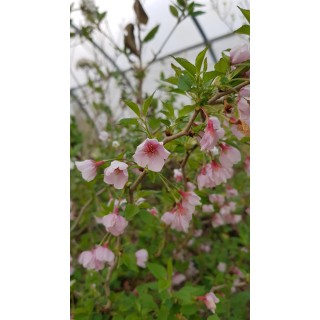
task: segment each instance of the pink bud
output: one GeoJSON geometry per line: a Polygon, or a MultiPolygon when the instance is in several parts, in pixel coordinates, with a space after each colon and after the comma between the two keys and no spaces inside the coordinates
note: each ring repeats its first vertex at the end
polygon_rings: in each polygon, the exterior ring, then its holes
{"type": "Polygon", "coordinates": [[[233,65],[241,63],[250,59],[250,53],[249,48],[247,44],[242,44],[244,45],[237,46],[233,48],[230,52],[230,60],[233,65]]]}
{"type": "Polygon", "coordinates": [[[139,267],[144,268],[146,267],[146,263],[148,259],[148,254],[147,250],[143,249],[139,249],[141,250],[136,251],[135,256],[136,256],[137,264],[139,267]]]}
{"type": "Polygon", "coordinates": [[[110,166],[104,170],[104,182],[108,184],[115,185],[113,186],[117,189],[122,189],[127,182],[128,180],[128,173],[127,169],[128,165],[125,163],[116,160],[111,162],[110,166]]]}

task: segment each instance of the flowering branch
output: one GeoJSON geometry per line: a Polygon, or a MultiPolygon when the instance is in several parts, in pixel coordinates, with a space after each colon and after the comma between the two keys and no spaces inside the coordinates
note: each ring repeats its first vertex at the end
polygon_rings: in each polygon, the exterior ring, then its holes
{"type": "Polygon", "coordinates": [[[223,92],[220,92],[215,95],[211,98],[209,99],[208,104],[211,105],[215,104],[216,101],[220,98],[224,96],[234,92],[238,92],[241,88],[246,86],[250,84],[250,80],[246,81],[244,81],[244,82],[234,87],[233,88],[223,92]]]}
{"type": "Polygon", "coordinates": [[[163,142],[164,145],[169,142],[173,140],[177,139],[183,136],[188,135],[191,127],[194,121],[199,113],[201,109],[198,107],[197,107],[194,112],[192,116],[186,126],[183,130],[171,136],[165,138],[163,142]]]}

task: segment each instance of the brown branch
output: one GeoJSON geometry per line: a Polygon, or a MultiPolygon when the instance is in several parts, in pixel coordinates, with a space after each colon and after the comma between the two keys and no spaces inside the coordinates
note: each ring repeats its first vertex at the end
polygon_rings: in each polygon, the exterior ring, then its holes
{"type": "Polygon", "coordinates": [[[191,154],[198,146],[197,144],[192,147],[192,148],[188,150],[181,164],[181,168],[183,177],[183,181],[185,192],[187,189],[187,180],[185,171],[185,167],[189,158],[191,154]]]}
{"type": "Polygon", "coordinates": [[[145,168],[140,174],[131,186],[130,185],[129,192],[129,203],[133,203],[133,194],[136,189],[137,188],[139,184],[147,173],[147,169],[145,168]]]}
{"type": "Polygon", "coordinates": [[[233,88],[223,92],[220,92],[215,95],[211,98],[209,99],[208,104],[211,105],[215,104],[216,101],[222,97],[231,93],[239,91],[242,87],[244,87],[249,84],[250,84],[250,80],[248,80],[234,87],[233,88]]]}
{"type": "Polygon", "coordinates": [[[183,130],[171,136],[166,137],[163,142],[164,145],[169,142],[173,140],[177,139],[183,136],[188,135],[191,127],[194,121],[199,113],[201,109],[197,107],[193,114],[186,126],[183,130]]]}
{"type": "Polygon", "coordinates": [[[92,201],[93,199],[94,198],[90,198],[84,205],[81,209],[78,216],[75,221],[73,225],[71,226],[70,231],[71,232],[73,231],[79,222],[83,214],[92,201]]]}

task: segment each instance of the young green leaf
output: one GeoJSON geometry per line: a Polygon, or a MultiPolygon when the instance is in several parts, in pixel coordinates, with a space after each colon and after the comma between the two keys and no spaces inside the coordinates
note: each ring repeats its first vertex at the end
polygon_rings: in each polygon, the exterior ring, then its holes
{"type": "Polygon", "coordinates": [[[139,123],[137,119],[138,118],[124,118],[119,121],[119,125],[139,125],[139,123]]]}
{"type": "Polygon", "coordinates": [[[126,219],[128,220],[132,220],[133,217],[139,212],[139,208],[136,206],[132,204],[127,204],[124,214],[126,219]]]}
{"type": "Polygon", "coordinates": [[[235,33],[244,34],[250,36],[250,26],[248,25],[244,25],[242,26],[233,32],[235,33]]]}
{"type": "Polygon", "coordinates": [[[170,11],[171,13],[174,17],[178,17],[179,14],[177,8],[172,5],[170,5],[170,11]]]}
{"type": "Polygon", "coordinates": [[[140,113],[139,106],[135,103],[129,100],[124,100],[124,103],[139,117],[140,117],[140,113]]]}
{"type": "Polygon", "coordinates": [[[154,263],[148,263],[147,266],[150,271],[157,279],[161,279],[165,280],[167,279],[167,275],[166,270],[162,265],[154,263]]]}
{"type": "Polygon", "coordinates": [[[250,10],[241,8],[238,6],[237,6],[244,16],[249,23],[250,23],[250,10]]]}
{"type": "Polygon", "coordinates": [[[151,30],[145,37],[143,40],[144,44],[145,43],[153,39],[158,31],[160,25],[155,26],[152,30],[151,28],[151,30]]]}
{"type": "Polygon", "coordinates": [[[149,107],[151,104],[153,98],[154,92],[152,95],[147,98],[144,102],[142,106],[142,111],[143,115],[145,115],[146,117],[149,107]]]}
{"type": "Polygon", "coordinates": [[[187,74],[180,76],[178,80],[178,89],[185,91],[189,91],[191,88],[193,83],[193,79],[187,74]]]}
{"type": "Polygon", "coordinates": [[[170,118],[173,119],[174,119],[175,115],[174,114],[174,109],[171,103],[162,101],[163,106],[168,112],[170,118]]]}
{"type": "Polygon", "coordinates": [[[186,59],[178,57],[172,57],[192,75],[190,76],[194,76],[196,72],[196,67],[186,59]]]}
{"type": "Polygon", "coordinates": [[[197,72],[198,73],[200,73],[203,61],[205,56],[208,49],[208,47],[207,47],[199,53],[196,58],[195,65],[197,72]]]}

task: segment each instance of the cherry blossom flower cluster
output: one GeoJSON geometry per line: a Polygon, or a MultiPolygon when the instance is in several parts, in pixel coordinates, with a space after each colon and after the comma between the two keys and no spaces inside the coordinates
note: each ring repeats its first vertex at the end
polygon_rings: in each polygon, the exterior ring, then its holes
{"type": "Polygon", "coordinates": [[[176,204],[176,206],[170,211],[164,213],[161,219],[165,224],[170,226],[173,229],[180,231],[187,232],[189,227],[190,222],[195,211],[195,207],[200,204],[201,206],[200,197],[192,191],[183,192],[185,191],[179,191],[182,198],[180,202],[176,204]]]}
{"type": "Polygon", "coordinates": [[[106,243],[105,245],[101,246],[97,246],[91,250],[89,251],[85,251],[81,253],[78,259],[79,264],[80,264],[85,268],[89,270],[94,270],[98,271],[103,269],[105,266],[105,264],[112,266],[114,262],[115,256],[113,252],[109,249],[108,248],[106,243]]]}
{"type": "Polygon", "coordinates": [[[220,208],[220,211],[212,216],[212,226],[215,228],[228,224],[233,225],[237,224],[242,220],[242,216],[238,214],[233,214],[233,213],[236,209],[236,203],[234,202],[224,203],[220,208]]]}

